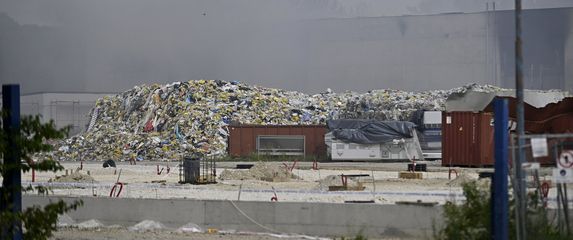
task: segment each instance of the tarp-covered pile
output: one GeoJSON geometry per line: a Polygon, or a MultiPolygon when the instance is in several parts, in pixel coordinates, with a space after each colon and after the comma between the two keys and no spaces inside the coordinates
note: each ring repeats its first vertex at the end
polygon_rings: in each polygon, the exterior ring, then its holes
{"type": "Polygon", "coordinates": [[[365,144],[384,143],[391,142],[395,139],[408,138],[412,138],[412,131],[416,126],[414,123],[405,121],[386,121],[354,119],[342,119],[338,120],[331,120],[327,121],[328,128],[336,139],[349,142],[365,144]]]}
{"type": "Polygon", "coordinates": [[[446,98],[452,93],[458,93],[482,87],[475,85],[471,85],[446,91],[409,92],[393,90],[376,90],[361,94],[352,92],[334,93],[329,90],[324,93],[309,95],[298,92],[252,86],[236,82],[229,82],[217,80],[194,80],[163,85],[142,85],[115,96],[108,96],[98,100],[91,113],[90,121],[86,132],[58,143],[53,154],[58,160],[103,160],[107,159],[126,160],[130,159],[145,160],[176,160],[185,155],[198,152],[210,155],[226,155],[228,131],[227,126],[231,124],[293,125],[298,124],[326,124],[326,120],[344,118],[361,118],[383,120],[407,120],[417,110],[443,110],[446,98]]]}

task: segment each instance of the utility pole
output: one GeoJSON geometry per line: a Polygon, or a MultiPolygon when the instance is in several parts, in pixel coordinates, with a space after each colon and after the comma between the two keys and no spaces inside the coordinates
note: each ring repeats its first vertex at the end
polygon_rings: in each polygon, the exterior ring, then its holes
{"type": "Polygon", "coordinates": [[[498,66],[497,68],[498,48],[499,42],[497,39],[497,32],[496,13],[496,2],[492,2],[493,8],[493,23],[492,30],[493,28],[492,34],[493,38],[492,42],[493,48],[493,55],[492,53],[493,59],[493,75],[495,86],[497,86],[501,87],[501,83],[498,83],[498,66]]]}
{"type": "Polygon", "coordinates": [[[515,77],[516,92],[517,104],[516,108],[517,124],[517,135],[518,139],[517,158],[514,165],[517,185],[517,217],[517,239],[522,240],[526,239],[525,228],[526,230],[526,222],[525,185],[525,180],[522,165],[525,161],[525,156],[524,147],[525,143],[524,116],[523,71],[522,40],[522,28],[521,24],[522,10],[522,0],[515,0],[515,77]]]}

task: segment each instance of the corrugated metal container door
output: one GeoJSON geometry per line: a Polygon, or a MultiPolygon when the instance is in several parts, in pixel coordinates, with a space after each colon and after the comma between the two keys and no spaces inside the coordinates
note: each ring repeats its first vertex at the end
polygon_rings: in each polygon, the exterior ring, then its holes
{"type": "Polygon", "coordinates": [[[230,126],[229,129],[228,144],[227,142],[228,147],[228,151],[230,155],[240,155],[241,144],[240,143],[241,136],[240,133],[240,129],[230,126]]]}
{"type": "Polygon", "coordinates": [[[444,113],[442,119],[443,122],[442,127],[442,166],[472,166],[477,167],[493,165],[493,158],[494,136],[492,120],[494,116],[490,113],[456,112],[444,113]]]}
{"type": "Polygon", "coordinates": [[[477,161],[475,164],[471,164],[471,166],[492,166],[494,163],[494,137],[493,114],[491,113],[479,113],[479,117],[480,121],[479,126],[479,137],[480,141],[479,146],[479,152],[477,161]]]}
{"type": "Polygon", "coordinates": [[[472,113],[460,112],[453,113],[444,113],[442,116],[443,120],[442,129],[442,155],[443,153],[442,165],[445,166],[466,165],[473,160],[466,158],[473,155],[471,152],[472,148],[471,144],[473,139],[472,134],[472,121],[475,121],[472,113]]]}
{"type": "Polygon", "coordinates": [[[311,156],[312,155],[319,157],[323,157],[326,156],[326,145],[324,139],[325,135],[328,131],[326,127],[318,126],[312,128],[306,129],[310,133],[305,135],[308,140],[306,140],[306,144],[307,150],[311,156]]]}

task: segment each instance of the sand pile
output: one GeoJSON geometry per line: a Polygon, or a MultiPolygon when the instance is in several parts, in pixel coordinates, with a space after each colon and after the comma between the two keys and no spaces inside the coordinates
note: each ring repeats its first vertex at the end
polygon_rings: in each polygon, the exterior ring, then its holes
{"type": "Polygon", "coordinates": [[[89,220],[88,220],[75,225],[77,227],[80,229],[95,229],[104,227],[104,226],[100,221],[93,219],[89,220]]]}
{"type": "Polygon", "coordinates": [[[456,178],[447,183],[448,186],[453,187],[461,187],[463,184],[464,183],[477,180],[477,178],[473,177],[468,174],[462,172],[461,174],[456,177],[456,178]]]}
{"type": "Polygon", "coordinates": [[[56,224],[57,224],[58,227],[69,227],[75,225],[76,223],[70,216],[64,213],[65,214],[59,215],[58,214],[58,219],[56,224]]]}
{"type": "Polygon", "coordinates": [[[192,223],[188,223],[178,228],[176,232],[183,233],[200,233],[204,232],[202,228],[196,224],[192,223]]]}
{"type": "MultiPolygon", "coordinates": [[[[340,175],[330,175],[318,181],[319,185],[318,185],[317,189],[327,191],[329,188],[329,186],[341,186],[343,185],[342,180],[340,175]]],[[[347,178],[347,186],[350,187],[357,187],[359,186],[359,182],[355,181],[351,178],[347,178]]]]}
{"type": "Polygon", "coordinates": [[[84,174],[78,171],[74,172],[73,172],[69,175],[56,176],[55,179],[50,179],[49,183],[50,182],[83,182],[88,183],[95,182],[93,177],[89,176],[91,175],[84,174]]]}
{"type": "Polygon", "coordinates": [[[151,220],[144,220],[133,226],[128,228],[131,231],[142,232],[158,230],[166,228],[165,227],[162,223],[151,220]]]}
{"type": "Polygon", "coordinates": [[[286,182],[292,179],[297,179],[298,177],[284,167],[273,164],[262,162],[257,162],[251,169],[245,170],[225,170],[220,174],[219,178],[222,180],[257,180],[273,182],[286,182]]]}

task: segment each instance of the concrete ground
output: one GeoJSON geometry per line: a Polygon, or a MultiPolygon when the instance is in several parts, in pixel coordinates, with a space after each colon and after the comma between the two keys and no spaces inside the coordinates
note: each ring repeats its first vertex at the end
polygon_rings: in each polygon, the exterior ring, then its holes
{"type": "MultiPolygon", "coordinates": [[[[407,162],[337,162],[319,163],[319,170],[312,170],[312,162],[299,162],[292,172],[298,178],[283,182],[271,182],[256,180],[226,179],[218,179],[216,184],[201,185],[179,184],[178,162],[138,162],[136,166],[123,162],[118,162],[116,168],[103,168],[101,162],[85,162],[81,171],[79,162],[63,162],[62,164],[69,173],[78,172],[86,176],[88,172],[93,181],[74,181],[52,182],[56,177],[65,175],[65,171],[54,173],[36,173],[35,182],[31,182],[31,172],[22,175],[23,183],[48,186],[52,187],[54,196],[62,196],[108,198],[110,191],[118,179],[126,185],[118,198],[137,199],[183,199],[270,202],[272,197],[276,196],[280,202],[299,202],[342,203],[350,201],[372,201],[377,204],[393,204],[404,201],[409,202],[419,201],[442,204],[447,201],[458,201],[463,199],[461,184],[464,180],[478,179],[478,172],[493,170],[476,168],[453,168],[461,175],[457,179],[454,174],[449,179],[448,168],[441,167],[440,162],[424,162],[428,167],[428,171],[422,173],[423,179],[399,179],[398,172],[406,170],[407,162]],[[341,174],[368,174],[368,177],[353,179],[366,187],[363,191],[328,191],[328,185],[339,185],[339,180],[323,183],[327,176],[337,176],[341,174]],[[157,175],[157,165],[165,171],[157,175]],[[171,171],[167,174],[165,169],[169,166],[171,171]]],[[[52,239],[256,239],[309,239],[303,236],[292,237],[255,234],[191,233],[180,233],[169,230],[159,230],[143,233],[130,231],[124,228],[104,228],[87,230],[64,228],[58,231],[52,239]]],[[[242,172],[235,168],[237,164],[252,164],[256,162],[218,162],[216,170],[219,176],[223,171],[242,172]]],[[[547,171],[543,172],[541,180],[550,179],[547,171]]],[[[269,162],[270,165],[282,167],[283,162],[269,162]]],[[[549,196],[554,199],[554,189],[549,196]]],[[[394,239],[408,239],[406,238],[390,238],[394,239]]]]}
{"type": "MultiPolygon", "coordinates": [[[[154,239],[175,240],[186,240],[190,239],[199,240],[279,240],[305,240],[322,239],[327,240],[332,238],[323,238],[308,236],[294,236],[278,235],[255,233],[216,233],[212,234],[206,233],[182,233],[171,231],[167,231],[133,232],[126,229],[110,229],[86,230],[68,228],[64,228],[58,230],[51,239],[54,240],[107,240],[111,239],[126,240],[150,240],[154,239]]],[[[421,239],[419,238],[394,237],[378,238],[367,237],[371,240],[408,240],[421,239]]],[[[342,237],[334,239],[350,239],[347,237],[345,238],[342,237]]]]}
{"type": "Polygon", "coordinates": [[[130,231],[124,228],[114,229],[107,228],[97,229],[88,229],[84,230],[71,228],[62,228],[57,231],[51,239],[56,240],[107,240],[111,239],[126,240],[150,240],[154,239],[177,240],[189,239],[202,240],[224,240],[228,239],[239,240],[265,240],[288,239],[294,240],[311,239],[318,239],[311,237],[292,237],[276,235],[249,233],[215,233],[211,234],[207,233],[181,233],[167,230],[159,231],[136,232],[130,231]]]}

